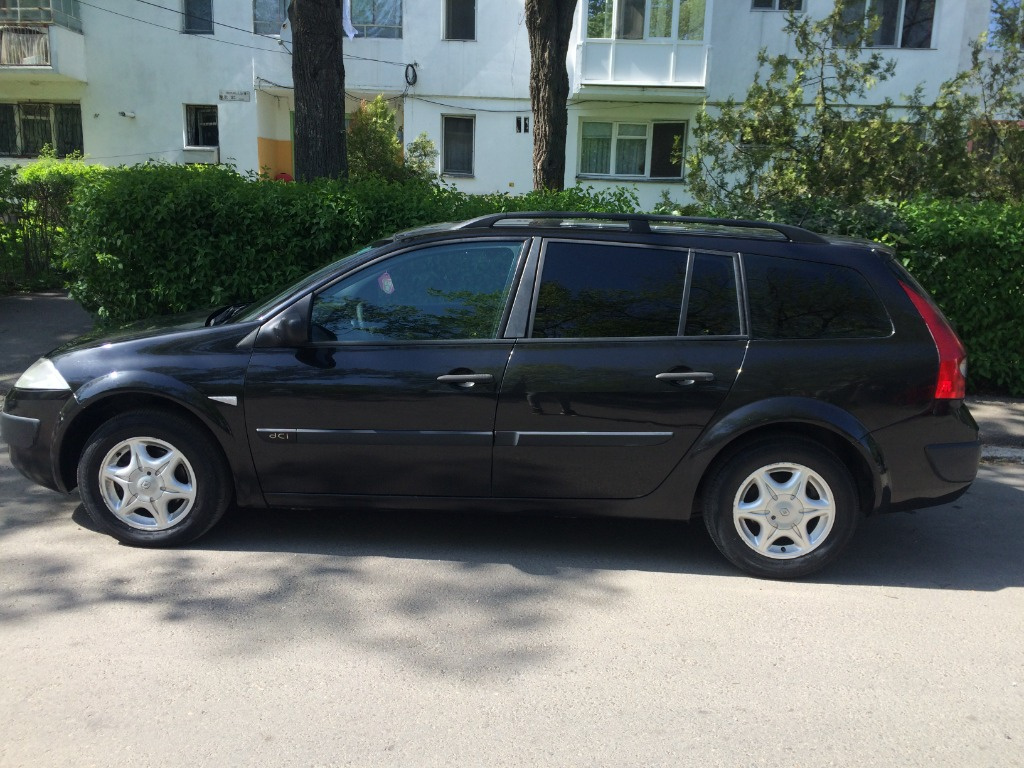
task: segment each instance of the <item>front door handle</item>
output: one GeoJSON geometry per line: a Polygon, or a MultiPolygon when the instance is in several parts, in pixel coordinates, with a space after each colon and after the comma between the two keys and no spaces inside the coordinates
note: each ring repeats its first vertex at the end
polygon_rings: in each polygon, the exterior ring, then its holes
{"type": "Polygon", "coordinates": [[[714,381],[715,375],[710,372],[664,372],[656,375],[656,380],[665,381],[683,386],[690,386],[697,382],[709,382],[714,381]]]}
{"type": "Polygon", "coordinates": [[[465,374],[449,374],[438,376],[436,380],[440,383],[449,384],[463,388],[468,388],[473,387],[477,383],[492,382],[494,378],[492,374],[484,373],[469,373],[465,374]]]}

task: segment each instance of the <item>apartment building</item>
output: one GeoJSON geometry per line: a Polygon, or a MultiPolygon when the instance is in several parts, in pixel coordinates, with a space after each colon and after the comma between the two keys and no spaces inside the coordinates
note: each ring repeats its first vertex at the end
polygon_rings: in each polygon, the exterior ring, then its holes
{"type": "MultiPolygon", "coordinates": [[[[282,0],[0,0],[0,162],[24,162],[48,143],[62,153],[80,150],[93,162],[114,165],[147,161],[232,163],[242,171],[292,174],[291,35],[282,0]]],[[[832,0],[579,0],[567,64],[571,85],[565,183],[604,186],[634,185],[643,203],[654,204],[664,190],[679,199],[685,170],[671,153],[677,137],[685,143],[702,102],[742,96],[754,75],[758,50],[783,51],[788,43],[782,31],[787,10],[823,16],[831,9],[832,0]]],[[[532,119],[529,100],[529,51],[522,0],[345,0],[347,36],[344,41],[347,109],[382,93],[395,106],[404,143],[425,132],[440,150],[438,173],[468,192],[526,191],[532,184],[532,119]]],[[[933,95],[939,84],[969,64],[969,45],[988,25],[990,0],[846,0],[847,13],[857,18],[873,7],[883,20],[873,41],[897,62],[897,78],[874,89],[872,99],[899,98],[920,84],[933,95]]]]}

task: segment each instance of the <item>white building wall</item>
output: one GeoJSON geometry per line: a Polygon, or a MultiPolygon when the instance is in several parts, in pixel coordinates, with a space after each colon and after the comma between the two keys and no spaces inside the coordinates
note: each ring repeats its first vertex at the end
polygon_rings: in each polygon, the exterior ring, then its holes
{"type": "MultiPolygon", "coordinates": [[[[85,149],[90,160],[113,165],[155,159],[185,161],[185,104],[217,105],[221,161],[233,163],[240,171],[259,171],[260,157],[290,155],[292,96],[290,32],[285,26],[280,39],[252,34],[252,3],[247,0],[213,0],[215,34],[183,35],[177,0],[164,9],[148,4],[97,0],[81,7],[84,36],[61,45],[62,39],[76,33],[55,29],[56,56],[65,72],[33,81],[23,74],[0,71],[0,100],[80,101],[85,149]],[[248,101],[220,101],[223,90],[248,94],[248,101]]],[[[395,100],[405,143],[425,132],[442,152],[444,115],[470,116],[475,120],[473,174],[444,177],[466,192],[527,191],[532,185],[532,132],[516,132],[516,117],[529,118],[529,51],[522,0],[477,0],[475,41],[444,41],[441,0],[404,0],[403,39],[345,39],[347,108],[381,93],[395,100]]],[[[705,75],[687,74],[684,87],[662,75],[657,42],[640,41],[616,48],[617,63],[607,72],[629,72],[627,81],[585,79],[584,72],[586,0],[580,0],[568,61],[571,89],[565,183],[607,188],[625,184],[635,187],[644,207],[654,206],[665,190],[675,199],[685,198],[685,183],[588,176],[579,173],[580,131],[583,120],[692,122],[703,102],[743,96],[755,70],[758,50],[780,51],[789,45],[782,30],[785,13],[752,11],[750,0],[709,0],[704,42],[675,47],[675,55],[706,63],[705,75]],[[633,63],[621,57],[638,56],[633,63]]],[[[872,91],[871,101],[901,97],[923,82],[927,95],[969,63],[969,43],[988,26],[988,0],[938,0],[931,50],[885,50],[897,63],[897,79],[872,91]]],[[[806,0],[807,13],[821,17],[831,8],[832,0],[806,0]]]]}

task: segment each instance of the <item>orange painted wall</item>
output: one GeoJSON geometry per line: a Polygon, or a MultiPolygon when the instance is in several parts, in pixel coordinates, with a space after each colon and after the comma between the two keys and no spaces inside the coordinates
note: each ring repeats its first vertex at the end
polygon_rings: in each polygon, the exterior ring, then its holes
{"type": "Polygon", "coordinates": [[[279,173],[286,173],[290,176],[294,177],[294,171],[292,159],[292,143],[288,140],[277,140],[258,137],[258,162],[261,170],[267,169],[269,177],[273,180],[279,173]]]}

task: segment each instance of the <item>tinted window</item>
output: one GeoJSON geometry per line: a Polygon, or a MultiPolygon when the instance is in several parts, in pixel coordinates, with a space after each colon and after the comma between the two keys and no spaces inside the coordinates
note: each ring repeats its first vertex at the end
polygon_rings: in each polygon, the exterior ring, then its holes
{"type": "Polygon", "coordinates": [[[687,317],[684,332],[685,336],[704,336],[739,335],[741,331],[735,268],[733,258],[729,256],[697,253],[694,258],[692,279],[687,305],[687,317]]]}
{"type": "Polygon", "coordinates": [[[891,322],[881,302],[863,276],[855,270],[839,266],[766,256],[745,256],[744,261],[749,298],[753,337],[770,339],[857,338],[888,336],[891,332],[891,322]]]}
{"type": "Polygon", "coordinates": [[[588,243],[549,242],[545,250],[532,336],[538,338],[572,338],[658,336],[674,336],[678,334],[688,252],[682,251],[588,243]]]}
{"type": "Polygon", "coordinates": [[[386,341],[493,338],[498,333],[522,242],[489,242],[456,243],[419,249],[374,264],[328,288],[314,297],[312,320],[314,341],[381,340],[386,341]]]}

